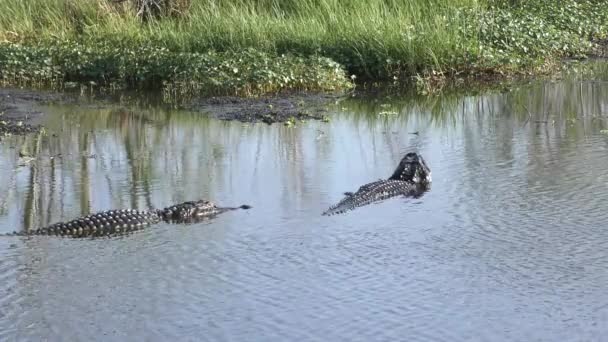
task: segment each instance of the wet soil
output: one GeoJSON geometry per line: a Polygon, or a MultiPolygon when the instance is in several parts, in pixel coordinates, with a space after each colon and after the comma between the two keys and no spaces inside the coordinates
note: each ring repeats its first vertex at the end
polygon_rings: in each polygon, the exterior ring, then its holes
{"type": "Polygon", "coordinates": [[[37,105],[60,101],[66,102],[70,98],[66,95],[61,95],[53,93],[10,88],[0,88],[0,140],[7,135],[22,135],[37,132],[41,129],[40,121],[44,113],[36,109],[37,105]]]}
{"type": "Polygon", "coordinates": [[[273,96],[267,96],[255,98],[221,97],[204,98],[196,100],[187,109],[205,112],[220,120],[234,120],[244,122],[263,122],[269,124],[280,122],[283,123],[292,120],[321,120],[325,121],[329,118],[326,115],[329,106],[337,103],[342,96],[331,94],[292,93],[292,94],[273,96]]]}
{"type": "MultiPolygon", "coordinates": [[[[188,105],[184,109],[200,112],[221,120],[233,120],[252,123],[259,122],[270,124],[279,122],[283,123],[295,120],[328,120],[326,113],[330,105],[337,103],[341,96],[333,94],[301,93],[293,93],[253,98],[229,97],[215,97],[195,99],[188,105]]],[[[42,128],[41,123],[45,113],[37,109],[37,106],[49,104],[82,102],[86,106],[90,106],[92,102],[97,106],[116,105],[114,96],[99,95],[92,101],[79,98],[79,94],[11,88],[0,88],[0,140],[7,135],[22,135],[37,132],[42,128]]]]}
{"type": "Polygon", "coordinates": [[[597,40],[593,42],[596,43],[596,47],[593,50],[589,55],[590,58],[608,58],[608,39],[600,39],[602,40],[597,40]]]}

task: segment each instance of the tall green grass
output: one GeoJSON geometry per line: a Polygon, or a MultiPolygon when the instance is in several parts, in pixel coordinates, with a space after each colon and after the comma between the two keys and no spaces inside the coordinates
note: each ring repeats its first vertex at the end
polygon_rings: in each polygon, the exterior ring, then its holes
{"type": "Polygon", "coordinates": [[[348,73],[360,79],[383,80],[401,80],[417,75],[456,74],[473,70],[492,70],[536,64],[564,56],[582,56],[592,48],[591,40],[606,39],[608,16],[608,0],[565,0],[561,2],[498,0],[191,0],[191,5],[185,15],[143,22],[136,17],[127,0],[119,3],[109,0],[0,0],[0,39],[23,43],[30,41],[76,41],[94,47],[100,42],[109,45],[166,49],[176,53],[206,53],[210,51],[233,54],[253,48],[270,56],[291,55],[328,57],[345,67],[348,73]]]}
{"type": "Polygon", "coordinates": [[[402,73],[411,74],[424,69],[438,69],[464,61],[474,49],[475,40],[463,36],[459,29],[467,19],[454,14],[464,9],[476,10],[481,6],[477,0],[199,0],[193,0],[189,12],[181,19],[156,21],[143,24],[126,9],[103,0],[0,0],[0,33],[7,38],[15,34],[22,39],[34,37],[52,37],[128,42],[132,44],[165,47],[173,51],[204,52],[209,50],[224,51],[239,51],[250,47],[267,52],[278,53],[319,54],[333,59],[346,66],[351,73],[364,78],[382,78],[397,77],[402,73]]]}

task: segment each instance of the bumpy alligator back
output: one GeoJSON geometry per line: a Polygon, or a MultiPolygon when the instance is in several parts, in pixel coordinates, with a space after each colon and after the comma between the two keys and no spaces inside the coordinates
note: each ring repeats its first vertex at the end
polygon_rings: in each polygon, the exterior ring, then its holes
{"type": "Polygon", "coordinates": [[[346,197],[338,203],[327,210],[322,214],[327,216],[344,213],[359,207],[400,195],[407,196],[418,197],[428,190],[430,185],[426,183],[421,184],[404,181],[388,179],[390,180],[381,180],[364,185],[359,188],[357,192],[353,193],[346,193],[346,197]]]}
{"type": "Polygon", "coordinates": [[[163,221],[173,223],[191,223],[214,217],[226,211],[252,208],[248,205],[243,205],[239,207],[218,207],[213,202],[206,200],[199,200],[180,203],[163,209],[143,211],[128,209],[103,211],[66,222],[61,222],[39,229],[22,232],[15,232],[7,235],[25,236],[36,235],[49,235],[71,237],[77,238],[116,235],[133,232],[163,221]]]}
{"type": "Polygon", "coordinates": [[[11,235],[27,236],[32,235],[49,235],[71,237],[89,237],[114,235],[136,231],[157,223],[161,220],[155,211],[141,211],[130,209],[123,209],[121,210],[110,210],[96,213],[66,222],[57,223],[46,227],[24,232],[16,232],[11,235]]]}

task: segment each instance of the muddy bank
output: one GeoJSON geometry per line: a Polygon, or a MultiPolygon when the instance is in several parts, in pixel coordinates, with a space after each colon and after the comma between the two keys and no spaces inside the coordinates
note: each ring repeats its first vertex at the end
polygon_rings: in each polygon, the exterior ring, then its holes
{"type": "MultiPolygon", "coordinates": [[[[295,121],[312,120],[329,121],[327,114],[329,106],[335,105],[345,94],[310,93],[301,92],[278,95],[249,98],[230,96],[202,98],[194,99],[182,109],[199,112],[203,115],[222,120],[246,122],[251,123],[295,123],[295,121]]],[[[77,103],[86,106],[104,107],[109,106],[136,106],[140,105],[163,106],[163,103],[151,103],[159,97],[148,94],[127,95],[123,94],[91,94],[84,96],[78,93],[29,90],[10,88],[0,88],[0,138],[9,135],[20,135],[37,132],[42,128],[42,123],[45,113],[38,109],[39,105],[77,103]]]]}
{"type": "Polygon", "coordinates": [[[314,93],[294,93],[283,95],[258,97],[256,98],[222,97],[201,98],[192,102],[187,109],[195,111],[199,111],[207,113],[213,117],[222,120],[233,120],[252,123],[257,122],[261,122],[269,124],[276,123],[285,123],[294,120],[320,120],[325,121],[329,120],[327,113],[329,107],[336,104],[344,95],[314,93]]]}
{"type": "Polygon", "coordinates": [[[589,55],[590,58],[601,58],[605,59],[608,58],[608,38],[604,39],[594,41],[596,44],[596,46],[589,55]]]}
{"type": "Polygon", "coordinates": [[[36,106],[60,101],[65,102],[70,98],[66,95],[62,95],[54,93],[10,88],[0,88],[0,140],[7,135],[22,135],[30,133],[38,132],[42,127],[40,123],[44,113],[36,109],[36,106]]]}

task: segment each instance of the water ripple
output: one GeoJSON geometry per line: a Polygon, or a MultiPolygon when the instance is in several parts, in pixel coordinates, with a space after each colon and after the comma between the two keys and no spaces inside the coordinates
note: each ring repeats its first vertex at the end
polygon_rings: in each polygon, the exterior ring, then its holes
{"type": "MultiPolygon", "coordinates": [[[[399,100],[389,103],[399,115],[377,119],[378,102],[345,100],[346,113],[336,114],[330,124],[312,122],[294,127],[247,125],[210,120],[201,115],[161,110],[127,114],[123,111],[55,108],[58,116],[49,116],[48,129],[62,132],[57,139],[39,144],[44,156],[64,154],[52,168],[45,158],[37,167],[14,171],[10,150],[1,160],[0,173],[9,179],[1,190],[11,195],[0,200],[0,225],[3,231],[23,226],[27,220],[43,223],[72,217],[89,210],[129,207],[163,206],[188,199],[211,198],[225,205],[253,204],[253,210],[229,212],[211,221],[189,225],[159,224],[129,236],[89,240],[0,237],[0,340],[254,340],[359,341],[382,340],[435,341],[480,340],[595,340],[606,334],[608,235],[605,227],[608,174],[607,140],[598,121],[574,123],[565,119],[569,106],[559,107],[559,100],[569,101],[564,83],[541,93],[552,94],[551,124],[541,125],[513,109],[514,94],[458,98],[454,108],[446,97],[433,104],[412,106],[399,100]],[[420,199],[395,198],[343,214],[325,218],[319,214],[348,191],[389,174],[402,154],[413,149],[423,154],[433,169],[433,188],[420,199]],[[97,154],[97,158],[82,158],[82,152],[97,154]],[[437,107],[449,114],[436,115],[437,107]]],[[[602,103],[608,94],[596,89],[603,97],[574,103],[602,103]]],[[[517,96],[539,96],[532,87],[517,96]]],[[[528,106],[533,113],[545,110],[528,106]]]]}

